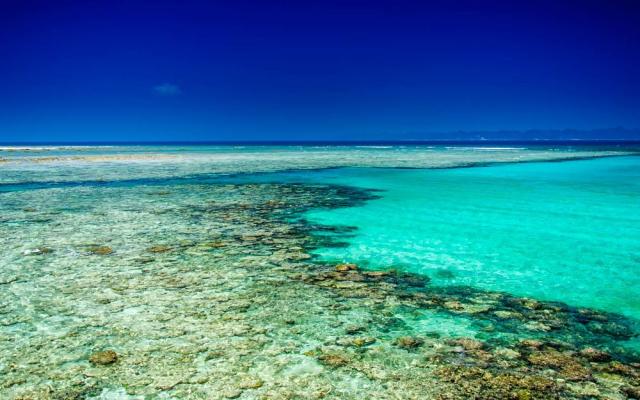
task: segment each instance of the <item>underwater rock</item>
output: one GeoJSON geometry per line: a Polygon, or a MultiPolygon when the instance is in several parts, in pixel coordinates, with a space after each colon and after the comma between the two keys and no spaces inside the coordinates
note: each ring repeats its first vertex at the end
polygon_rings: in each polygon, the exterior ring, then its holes
{"type": "Polygon", "coordinates": [[[581,308],[577,310],[580,316],[586,321],[593,320],[597,321],[606,322],[607,318],[606,316],[595,310],[583,308],[581,308]]]}
{"type": "Polygon", "coordinates": [[[375,278],[387,277],[393,273],[392,271],[367,271],[363,273],[363,274],[368,277],[375,278]]]}
{"type": "Polygon", "coordinates": [[[482,399],[509,399],[522,400],[545,399],[557,399],[561,388],[557,383],[546,377],[534,375],[521,375],[513,373],[493,373],[483,368],[452,365],[438,368],[436,372],[444,381],[455,384],[454,391],[449,398],[482,399]]]}
{"type": "MultiPolygon", "coordinates": [[[[11,277],[9,278],[4,278],[1,280],[0,281],[0,285],[7,285],[18,281],[20,279],[17,277],[11,277]]],[[[0,308],[1,311],[3,309],[1,308],[0,308]]]]}
{"type": "Polygon", "coordinates": [[[559,352],[557,350],[547,349],[549,350],[535,352],[529,355],[527,359],[530,363],[536,366],[549,367],[558,370],[562,376],[570,380],[585,380],[591,377],[589,370],[583,366],[573,357],[567,354],[559,352]]]}
{"type": "Polygon", "coordinates": [[[567,385],[568,389],[572,392],[578,395],[582,398],[586,397],[589,398],[597,398],[601,394],[596,384],[592,382],[585,382],[583,383],[571,383],[567,385]]]}
{"type": "Polygon", "coordinates": [[[612,358],[608,353],[591,347],[584,349],[580,351],[580,355],[585,358],[593,362],[602,362],[608,361],[612,358]]]}
{"type": "Polygon", "coordinates": [[[259,378],[255,377],[248,377],[240,382],[239,387],[242,389],[256,389],[261,387],[264,385],[264,381],[259,378]]]}
{"type": "Polygon", "coordinates": [[[633,378],[640,379],[640,367],[636,365],[635,367],[630,366],[617,361],[611,361],[604,369],[605,371],[613,373],[620,374],[633,378]]]}
{"type": "Polygon", "coordinates": [[[266,207],[267,207],[271,208],[285,205],[286,203],[282,201],[273,200],[269,200],[264,203],[265,208],[266,207]]]}
{"type": "Polygon", "coordinates": [[[336,271],[338,272],[342,272],[353,271],[357,270],[357,265],[353,264],[349,264],[345,263],[346,264],[338,264],[335,268],[336,271]]]}
{"type": "Polygon", "coordinates": [[[245,242],[249,242],[252,243],[258,241],[259,238],[257,236],[253,235],[242,235],[239,239],[245,242]]]}
{"type": "Polygon", "coordinates": [[[504,347],[500,347],[500,348],[495,349],[494,354],[510,360],[518,359],[521,355],[519,352],[509,348],[504,347]]]}
{"type": "Polygon", "coordinates": [[[455,278],[455,276],[453,272],[449,270],[446,270],[438,269],[435,274],[438,278],[445,279],[451,279],[455,278]]]}
{"type": "Polygon", "coordinates": [[[459,339],[454,339],[447,342],[449,345],[456,346],[460,346],[468,351],[479,350],[484,347],[484,343],[480,341],[474,339],[466,338],[461,338],[459,339]]]}
{"type": "Polygon", "coordinates": [[[547,367],[562,368],[566,363],[571,361],[571,358],[555,350],[547,350],[545,351],[535,352],[528,356],[528,360],[531,364],[541,366],[547,367]]]}
{"type": "Polygon", "coordinates": [[[543,345],[544,344],[540,341],[535,339],[524,339],[519,341],[522,346],[529,347],[537,349],[542,347],[543,345]]]}
{"type": "Polygon", "coordinates": [[[503,310],[499,310],[494,312],[494,316],[495,315],[499,318],[504,319],[508,319],[515,318],[519,319],[523,318],[522,314],[512,311],[503,310]]]}
{"type": "Polygon", "coordinates": [[[225,242],[221,241],[213,241],[215,242],[210,242],[205,244],[207,247],[212,248],[219,248],[226,247],[227,245],[225,242]]]}
{"type": "Polygon", "coordinates": [[[95,245],[97,246],[90,246],[88,249],[89,253],[96,255],[108,255],[113,253],[113,249],[111,247],[107,246],[99,246],[95,245]]]}
{"type": "Polygon", "coordinates": [[[222,394],[223,397],[229,399],[234,399],[238,398],[242,395],[242,391],[237,389],[228,389],[230,390],[225,390],[222,394]]]}
{"type": "Polygon", "coordinates": [[[463,309],[465,313],[472,314],[478,314],[486,312],[490,310],[491,306],[484,304],[463,304],[463,309]]]}
{"type": "Polygon", "coordinates": [[[163,377],[154,383],[155,388],[159,389],[163,391],[171,390],[172,389],[179,384],[182,383],[182,378],[174,377],[163,377]]]}
{"type": "Polygon", "coordinates": [[[522,300],[521,298],[522,305],[526,308],[532,310],[537,310],[541,308],[541,303],[535,300],[528,298],[523,298],[522,300]]]}
{"type": "Polygon", "coordinates": [[[339,367],[344,366],[348,364],[350,360],[345,356],[341,354],[337,353],[325,353],[318,356],[318,360],[322,363],[328,366],[335,367],[339,367]]]}
{"type": "Polygon", "coordinates": [[[623,386],[621,389],[623,393],[631,399],[640,399],[640,386],[623,386]]]}
{"type": "Polygon", "coordinates": [[[352,344],[357,347],[361,347],[366,346],[372,344],[376,342],[376,339],[372,337],[359,337],[352,340],[352,344]]]}
{"type": "Polygon", "coordinates": [[[551,330],[553,329],[549,326],[541,322],[537,321],[531,321],[523,325],[525,328],[534,331],[538,331],[547,332],[551,330]]]}
{"type": "Polygon", "coordinates": [[[402,348],[409,349],[413,349],[418,347],[422,345],[424,342],[421,338],[406,336],[402,337],[400,337],[396,339],[395,344],[400,347],[402,348]]]}
{"type": "Polygon", "coordinates": [[[426,286],[429,281],[428,277],[415,274],[407,273],[396,273],[397,277],[397,283],[403,286],[414,288],[422,288],[426,286]]]}
{"type": "Polygon", "coordinates": [[[307,260],[311,258],[312,256],[306,253],[301,252],[297,252],[295,253],[287,254],[287,258],[291,260],[307,260]]]}
{"type": "Polygon", "coordinates": [[[365,326],[352,324],[351,325],[347,325],[345,329],[345,332],[350,335],[356,334],[356,333],[364,331],[366,328],[365,326]]]}
{"type": "Polygon", "coordinates": [[[604,335],[620,338],[629,338],[633,336],[633,332],[629,326],[624,326],[618,323],[613,321],[605,322],[594,321],[590,321],[587,325],[588,329],[594,333],[604,335]]]}
{"type": "Polygon", "coordinates": [[[102,351],[96,352],[90,355],[89,360],[92,363],[96,365],[109,365],[115,363],[118,359],[117,353],[112,350],[106,350],[102,351]]]}
{"type": "Polygon", "coordinates": [[[461,302],[457,301],[448,301],[443,304],[446,309],[454,311],[460,311],[464,309],[464,307],[461,302]]]}
{"type": "Polygon", "coordinates": [[[481,330],[485,332],[494,332],[496,329],[495,325],[491,323],[489,323],[481,327],[481,330]]]}
{"type": "Polygon", "coordinates": [[[264,327],[253,327],[252,331],[256,334],[266,334],[268,331],[268,329],[264,327]]]}
{"type": "Polygon", "coordinates": [[[153,246],[147,249],[148,252],[153,253],[164,253],[169,251],[173,249],[172,248],[168,246],[162,245],[155,245],[157,246],[153,246]]]}

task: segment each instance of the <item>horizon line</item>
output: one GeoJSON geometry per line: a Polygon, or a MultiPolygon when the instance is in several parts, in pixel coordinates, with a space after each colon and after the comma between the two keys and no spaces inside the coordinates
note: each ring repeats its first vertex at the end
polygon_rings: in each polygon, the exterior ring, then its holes
{"type": "Polygon", "coordinates": [[[1,146],[17,146],[32,145],[36,146],[55,145],[61,146],[86,145],[96,146],[115,145],[278,145],[312,145],[316,144],[333,145],[384,144],[480,144],[503,143],[542,144],[569,144],[574,143],[587,144],[591,143],[604,144],[640,143],[640,139],[607,138],[603,139],[574,139],[429,139],[361,140],[318,140],[314,139],[304,140],[189,140],[185,141],[167,140],[161,140],[157,141],[149,140],[113,141],[104,140],[88,141],[0,141],[1,146]]]}

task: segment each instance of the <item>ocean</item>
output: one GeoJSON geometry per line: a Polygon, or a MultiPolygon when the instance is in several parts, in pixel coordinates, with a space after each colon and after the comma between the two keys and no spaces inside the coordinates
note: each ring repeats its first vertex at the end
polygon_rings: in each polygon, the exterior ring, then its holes
{"type": "Polygon", "coordinates": [[[0,147],[0,376],[0,398],[170,399],[248,398],[633,398],[640,383],[640,280],[636,271],[640,261],[640,161],[637,144],[613,143],[381,143],[246,144],[28,145],[0,147]]]}

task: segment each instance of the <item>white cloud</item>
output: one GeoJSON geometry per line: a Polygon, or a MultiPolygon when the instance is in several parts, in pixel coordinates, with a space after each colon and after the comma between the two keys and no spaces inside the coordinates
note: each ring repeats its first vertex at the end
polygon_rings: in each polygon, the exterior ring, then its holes
{"type": "Polygon", "coordinates": [[[166,83],[162,83],[164,84],[157,85],[153,87],[153,90],[155,94],[163,96],[173,96],[181,94],[181,90],[179,86],[174,84],[166,83]]]}

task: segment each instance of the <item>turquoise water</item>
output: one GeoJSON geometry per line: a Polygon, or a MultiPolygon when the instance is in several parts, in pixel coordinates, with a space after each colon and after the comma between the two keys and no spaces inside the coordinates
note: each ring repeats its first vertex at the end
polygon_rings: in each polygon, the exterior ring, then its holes
{"type": "Polygon", "coordinates": [[[345,248],[323,248],[316,252],[322,259],[355,262],[377,269],[390,267],[427,275],[438,285],[466,285],[545,300],[563,301],[573,306],[596,308],[640,319],[640,165],[640,157],[621,157],[557,163],[533,163],[446,170],[347,169],[321,172],[315,179],[383,190],[380,198],[357,208],[314,211],[307,216],[314,222],[354,226],[358,228],[354,236],[345,239],[350,245],[345,248]]]}

